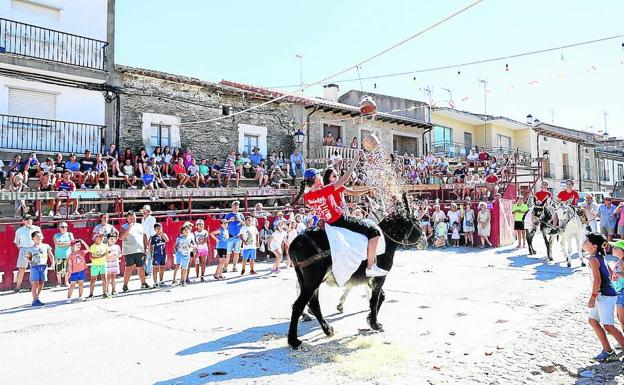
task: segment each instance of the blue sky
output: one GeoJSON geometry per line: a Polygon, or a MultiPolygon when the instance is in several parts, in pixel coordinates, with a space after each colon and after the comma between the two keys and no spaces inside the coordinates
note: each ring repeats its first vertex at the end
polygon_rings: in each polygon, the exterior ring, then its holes
{"type": "MultiPolygon", "coordinates": [[[[116,63],[155,69],[217,82],[224,79],[264,86],[299,84],[299,62],[295,55],[303,55],[303,82],[314,82],[362,60],[420,30],[472,2],[468,0],[373,1],[283,0],[221,2],[194,0],[117,0],[116,21],[116,63]]],[[[543,121],[582,130],[604,128],[603,111],[607,112],[607,130],[611,136],[624,136],[624,38],[592,45],[488,64],[383,79],[363,81],[364,90],[425,101],[424,87],[431,86],[437,106],[446,106],[449,98],[446,88],[451,90],[456,108],[480,113],[484,111],[483,87],[478,80],[488,79],[487,112],[523,121],[529,112],[543,121]]],[[[362,77],[414,70],[490,58],[616,35],[624,34],[624,0],[583,1],[579,0],[486,0],[474,8],[364,66],[360,72],[362,77]]],[[[341,92],[361,88],[359,81],[340,83],[341,92]]],[[[304,91],[309,95],[322,96],[322,88],[314,87],[304,91]]],[[[357,78],[357,72],[353,70],[337,79],[357,78]]]]}

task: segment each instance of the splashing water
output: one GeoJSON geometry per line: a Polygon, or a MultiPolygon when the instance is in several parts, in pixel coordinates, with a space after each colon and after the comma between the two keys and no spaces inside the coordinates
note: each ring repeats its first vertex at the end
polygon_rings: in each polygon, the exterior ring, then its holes
{"type": "Polygon", "coordinates": [[[365,176],[364,180],[367,185],[375,189],[374,201],[384,213],[387,213],[389,208],[396,202],[400,200],[404,189],[401,177],[397,174],[395,165],[391,161],[389,154],[380,146],[374,150],[366,154],[361,171],[365,176]]]}

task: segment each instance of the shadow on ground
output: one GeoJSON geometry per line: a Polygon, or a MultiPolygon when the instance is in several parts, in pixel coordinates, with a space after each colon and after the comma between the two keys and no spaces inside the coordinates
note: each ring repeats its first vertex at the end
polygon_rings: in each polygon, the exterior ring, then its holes
{"type": "MultiPolygon", "coordinates": [[[[276,324],[254,327],[208,342],[193,346],[176,353],[179,356],[185,356],[207,352],[216,352],[227,355],[231,351],[237,349],[245,349],[247,352],[230,357],[216,363],[182,376],[157,382],[153,385],[184,385],[188,384],[199,385],[237,379],[252,379],[260,377],[292,374],[305,369],[298,361],[292,357],[292,349],[286,345],[286,336],[289,325],[288,321],[276,324]],[[268,349],[257,343],[271,340],[279,340],[281,347],[268,349]]],[[[306,350],[322,350],[326,349],[339,350],[344,355],[356,350],[346,346],[346,341],[355,338],[352,336],[339,339],[331,339],[318,344],[308,345],[304,342],[299,354],[305,354],[306,350]]],[[[299,336],[321,329],[315,320],[310,322],[299,322],[299,336]]],[[[344,318],[362,313],[358,312],[345,315],[335,316],[327,319],[334,322],[344,318]]]]}
{"type": "Polygon", "coordinates": [[[540,258],[530,257],[526,255],[520,255],[506,258],[510,261],[509,266],[513,268],[523,268],[533,266],[533,275],[537,280],[546,281],[561,277],[565,277],[580,271],[585,268],[580,266],[569,268],[565,265],[565,261],[555,262],[548,263],[546,258],[540,258]],[[563,262],[564,265],[560,265],[563,262]]]}

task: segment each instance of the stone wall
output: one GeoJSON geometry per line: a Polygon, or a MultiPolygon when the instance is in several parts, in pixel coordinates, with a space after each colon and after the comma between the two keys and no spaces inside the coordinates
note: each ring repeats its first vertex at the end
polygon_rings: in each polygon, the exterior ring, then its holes
{"type": "Polygon", "coordinates": [[[262,102],[222,86],[210,83],[203,85],[184,81],[183,76],[177,81],[128,72],[123,73],[123,93],[121,97],[121,125],[119,142],[121,148],[130,147],[135,151],[149,144],[149,135],[145,132],[152,122],[158,124],[160,119],[166,124],[172,124],[172,145],[184,148],[190,147],[198,157],[209,157],[216,156],[222,160],[230,149],[239,149],[239,125],[248,125],[266,127],[266,141],[269,149],[261,148],[262,153],[283,149],[288,156],[294,147],[291,133],[294,126],[294,121],[291,105],[286,103],[274,103],[247,113],[209,123],[185,124],[190,122],[222,117],[222,106],[229,106],[232,113],[262,102]]]}

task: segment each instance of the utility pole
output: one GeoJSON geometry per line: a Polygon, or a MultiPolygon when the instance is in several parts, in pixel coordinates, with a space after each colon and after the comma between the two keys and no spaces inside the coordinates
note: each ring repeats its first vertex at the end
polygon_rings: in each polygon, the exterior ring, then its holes
{"type": "Polygon", "coordinates": [[[551,123],[554,124],[554,120],[555,112],[554,108],[551,108],[551,123]]]}
{"type": "Polygon", "coordinates": [[[299,54],[295,54],[296,58],[299,60],[300,64],[300,89],[303,89],[303,56],[299,54]]]}
{"type": "MultiPolygon", "coordinates": [[[[487,146],[487,136],[486,132],[487,118],[487,80],[481,79],[479,79],[479,83],[483,85],[484,103],[484,139],[483,146],[487,146]]],[[[492,144],[492,149],[493,147],[493,142],[492,144]]]]}
{"type": "Polygon", "coordinates": [[[607,112],[603,110],[602,113],[603,111],[604,121],[604,133],[606,134],[608,132],[607,129],[607,118],[608,114],[607,112]]]}

